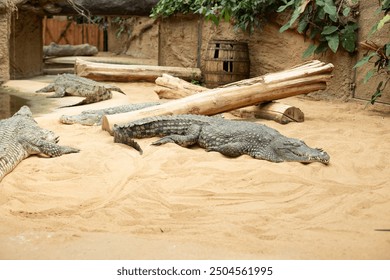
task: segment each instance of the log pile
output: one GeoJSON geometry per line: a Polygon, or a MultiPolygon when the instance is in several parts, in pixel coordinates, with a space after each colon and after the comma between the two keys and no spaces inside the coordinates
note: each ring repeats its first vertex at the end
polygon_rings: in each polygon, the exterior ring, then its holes
{"type": "MultiPolygon", "coordinates": [[[[286,124],[290,122],[304,122],[304,114],[299,108],[278,102],[269,102],[261,104],[242,108],[230,111],[230,113],[238,117],[245,118],[260,118],[275,121],[282,124],[286,124]]],[[[193,84],[167,74],[163,74],[162,77],[157,78],[155,82],[156,84],[155,92],[159,95],[160,98],[169,99],[178,99],[208,90],[208,88],[193,84]]]]}
{"type": "Polygon", "coordinates": [[[314,60],[279,72],[267,74],[262,76],[237,82],[221,87],[204,91],[201,93],[170,101],[163,104],[132,112],[114,115],[107,115],[103,117],[102,129],[112,133],[113,124],[122,124],[146,117],[162,115],[185,114],[195,114],[212,115],[248,106],[288,97],[300,94],[305,94],[313,91],[324,90],[332,76],[333,65],[314,60]]]}

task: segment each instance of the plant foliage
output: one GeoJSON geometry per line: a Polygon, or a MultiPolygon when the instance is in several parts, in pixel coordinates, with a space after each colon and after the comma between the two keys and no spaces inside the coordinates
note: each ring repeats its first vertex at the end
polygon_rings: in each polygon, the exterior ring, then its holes
{"type": "Polygon", "coordinates": [[[291,16],[288,22],[280,28],[280,33],[293,27],[306,38],[312,39],[312,43],[302,56],[307,57],[313,54],[321,53],[329,49],[335,54],[340,47],[351,53],[355,51],[356,47],[357,33],[358,26],[353,19],[352,9],[343,1],[339,1],[327,0],[283,0],[284,4],[278,8],[278,12],[282,12],[286,10],[292,10],[291,16]]]}
{"type": "Polygon", "coordinates": [[[156,6],[152,9],[151,17],[155,18],[162,17],[168,17],[172,15],[180,13],[185,14],[190,13],[203,15],[207,20],[211,20],[214,24],[218,25],[222,21],[230,22],[237,28],[244,30],[253,31],[254,27],[258,26],[263,22],[267,15],[276,10],[282,0],[192,0],[160,0],[156,6]]]}
{"type": "Polygon", "coordinates": [[[291,13],[291,17],[285,25],[280,28],[281,33],[291,28],[296,28],[298,32],[311,39],[313,43],[304,53],[305,58],[315,53],[320,53],[330,49],[335,52],[341,47],[349,52],[354,52],[356,48],[357,30],[357,24],[347,19],[351,17],[351,8],[344,3],[344,0],[338,1],[337,5],[331,0],[218,0],[160,0],[152,11],[151,16],[155,18],[162,17],[167,17],[179,13],[190,13],[203,15],[207,19],[218,25],[221,21],[225,21],[233,23],[235,27],[246,31],[253,32],[254,28],[259,26],[269,17],[277,12],[287,12],[291,13]]]}
{"type": "MultiPolygon", "coordinates": [[[[366,54],[356,64],[354,68],[360,67],[368,63],[371,63],[372,67],[366,74],[364,78],[364,82],[366,82],[374,76],[380,76],[381,79],[371,97],[370,103],[373,104],[381,97],[388,84],[390,81],[390,38],[382,47],[370,41],[362,42],[361,46],[367,50],[366,54]]],[[[379,13],[383,13],[383,15],[375,25],[371,28],[370,36],[381,29],[386,25],[384,24],[390,24],[390,0],[381,0],[380,7],[377,12],[379,13]]]]}

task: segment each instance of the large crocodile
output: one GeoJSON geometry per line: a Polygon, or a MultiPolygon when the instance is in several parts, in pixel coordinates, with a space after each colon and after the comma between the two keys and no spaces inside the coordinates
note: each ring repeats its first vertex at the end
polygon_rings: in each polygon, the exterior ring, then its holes
{"type": "Polygon", "coordinates": [[[33,154],[43,154],[51,157],[55,157],[70,153],[76,153],[80,150],[66,146],[61,146],[56,143],[60,140],[52,131],[40,128],[37,123],[33,118],[29,107],[24,106],[11,117],[0,121],[0,182],[4,176],[10,172],[24,159],[33,154]]]}
{"type": "Polygon", "coordinates": [[[329,155],[321,149],[308,147],[302,140],[285,137],[276,130],[261,124],[244,121],[239,121],[196,115],[178,115],[174,116],[162,116],[146,118],[123,125],[114,125],[114,141],[117,143],[124,143],[136,149],[142,154],[142,149],[133,138],[144,138],[158,136],[165,136],[152,144],[159,145],[167,143],[175,143],[181,146],[185,147],[197,144],[209,151],[217,151],[228,157],[237,157],[244,154],[250,155],[254,158],[267,160],[273,162],[293,161],[305,163],[316,162],[320,162],[325,164],[329,164],[329,155]]]}
{"type": "Polygon", "coordinates": [[[45,87],[36,91],[37,92],[51,92],[55,91],[55,94],[47,97],[56,98],[63,97],[67,95],[85,97],[85,99],[78,103],[70,106],[88,104],[110,99],[112,98],[112,91],[116,91],[125,94],[119,87],[98,82],[72,74],[61,74],[56,77],[54,81],[45,87]]]}
{"type": "Polygon", "coordinates": [[[60,122],[66,124],[75,124],[75,123],[89,126],[96,125],[102,125],[102,119],[104,115],[109,115],[122,113],[129,112],[141,109],[148,107],[159,105],[162,103],[160,102],[144,102],[146,103],[129,104],[111,107],[102,109],[82,111],[79,115],[62,115],[60,118],[60,122]]]}

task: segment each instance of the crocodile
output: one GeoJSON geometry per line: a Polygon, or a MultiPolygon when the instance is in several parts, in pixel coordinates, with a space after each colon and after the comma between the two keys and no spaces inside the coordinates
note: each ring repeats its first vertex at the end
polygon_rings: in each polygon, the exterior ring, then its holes
{"type": "Polygon", "coordinates": [[[74,124],[76,123],[89,126],[98,125],[102,125],[102,119],[104,115],[109,115],[122,113],[129,112],[141,109],[148,107],[159,105],[162,103],[160,102],[144,102],[146,103],[129,104],[111,107],[102,109],[94,110],[89,110],[83,111],[77,115],[62,115],[60,118],[60,122],[64,124],[74,124]]]}
{"type": "Polygon", "coordinates": [[[232,120],[198,115],[177,115],[173,116],[161,116],[145,118],[121,125],[115,124],[113,130],[115,143],[123,143],[136,149],[142,154],[143,151],[134,138],[143,138],[159,136],[163,137],[151,144],[156,145],[161,145],[167,143],[175,143],[183,147],[187,147],[197,144],[208,151],[216,151],[228,157],[237,157],[241,155],[246,154],[256,159],[261,159],[273,162],[280,162],[289,161],[305,163],[318,162],[328,165],[330,157],[324,150],[317,148],[311,148],[305,144],[302,140],[287,137],[281,134],[276,130],[265,125],[247,121],[232,120]]]}
{"type": "Polygon", "coordinates": [[[0,181],[20,163],[24,159],[34,154],[42,154],[51,157],[55,157],[70,153],[75,153],[79,152],[79,149],[66,146],[62,146],[58,145],[59,138],[52,131],[40,128],[32,116],[32,113],[28,106],[23,106],[11,117],[0,121],[0,181]]]}
{"type": "Polygon", "coordinates": [[[62,74],[57,76],[53,82],[46,86],[36,91],[37,93],[44,92],[55,92],[54,94],[46,97],[53,98],[58,98],[63,97],[67,95],[85,97],[85,99],[78,103],[70,106],[75,106],[79,105],[88,104],[110,99],[112,98],[112,91],[116,91],[125,94],[119,87],[98,82],[72,74],[62,74]]]}

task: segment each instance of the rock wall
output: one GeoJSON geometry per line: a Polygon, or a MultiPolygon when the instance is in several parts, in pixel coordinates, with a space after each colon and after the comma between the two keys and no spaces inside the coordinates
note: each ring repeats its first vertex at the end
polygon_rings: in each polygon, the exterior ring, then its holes
{"type": "Polygon", "coordinates": [[[10,58],[10,78],[15,79],[26,78],[36,76],[42,74],[43,68],[43,50],[42,27],[42,18],[32,13],[21,10],[16,14],[13,14],[11,26],[10,45],[9,60],[10,58]]]}
{"type": "Polygon", "coordinates": [[[0,84],[5,81],[9,80],[10,76],[9,75],[9,34],[11,18],[10,14],[5,13],[1,14],[0,12],[0,30],[2,30],[2,32],[0,32],[0,84]]]}
{"type": "Polygon", "coordinates": [[[115,23],[115,18],[113,17],[109,18],[108,25],[108,51],[118,54],[125,54],[137,58],[145,58],[152,59],[157,61],[159,51],[158,47],[159,33],[159,25],[154,23],[154,20],[147,17],[134,16],[126,19],[126,29],[118,38],[117,33],[120,27],[119,23],[115,23]]]}
{"type": "MultiPolygon", "coordinates": [[[[261,29],[256,29],[253,34],[245,33],[239,30],[235,30],[229,23],[222,22],[217,26],[210,22],[201,20],[193,16],[176,16],[160,22],[160,55],[159,64],[167,66],[198,67],[205,71],[205,61],[207,58],[207,46],[209,41],[215,39],[237,40],[248,43],[250,62],[250,77],[259,76],[268,73],[278,71],[301,63],[312,58],[302,59],[302,54],[309,45],[302,36],[294,31],[279,32],[280,25],[271,23],[266,25],[261,29]]],[[[348,54],[341,52],[335,55],[328,51],[327,55],[318,56],[313,58],[326,62],[330,62],[335,65],[334,76],[329,85],[327,90],[312,94],[313,97],[324,99],[338,99],[345,100],[352,97],[352,89],[354,74],[352,69],[356,59],[348,54]]]]}
{"type": "MultiPolygon", "coordinates": [[[[360,28],[359,37],[359,41],[364,41],[368,39],[379,46],[383,46],[387,42],[389,42],[390,34],[390,29],[389,24],[385,25],[382,29],[371,36],[369,34],[372,27],[375,23],[383,17],[383,12],[374,17],[377,8],[378,10],[378,5],[377,1],[360,1],[360,11],[359,24],[360,28]]],[[[372,62],[367,64],[362,67],[356,69],[356,88],[354,96],[356,98],[369,100],[376,89],[379,82],[384,80],[383,76],[374,76],[366,83],[363,82],[365,76],[368,71],[373,68],[374,58],[372,62]]],[[[390,84],[388,84],[385,92],[384,92],[379,100],[382,102],[390,103],[390,84]]],[[[367,51],[360,46],[358,54],[358,59],[361,59],[367,51]]]]}

